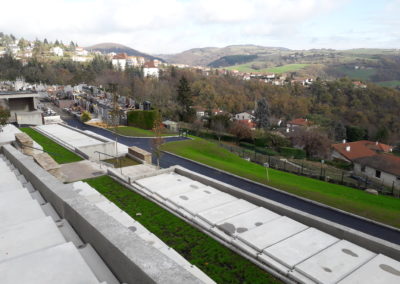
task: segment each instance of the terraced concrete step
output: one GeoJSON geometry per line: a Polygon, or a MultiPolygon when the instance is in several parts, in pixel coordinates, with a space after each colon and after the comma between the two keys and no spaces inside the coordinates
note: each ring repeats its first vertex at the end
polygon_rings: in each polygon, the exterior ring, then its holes
{"type": "Polygon", "coordinates": [[[0,262],[21,255],[65,243],[65,239],[64,238],[50,217],[44,217],[42,218],[8,227],[0,233],[0,262]]]}
{"type": "Polygon", "coordinates": [[[0,232],[4,230],[4,228],[17,224],[26,222],[45,217],[46,216],[37,201],[33,200],[27,200],[15,203],[6,203],[4,206],[0,207],[0,232]]]}
{"type": "Polygon", "coordinates": [[[96,277],[72,243],[63,244],[11,259],[0,263],[1,284],[27,283],[34,284],[72,284],[70,283],[98,284],[99,282],[96,277]]]}

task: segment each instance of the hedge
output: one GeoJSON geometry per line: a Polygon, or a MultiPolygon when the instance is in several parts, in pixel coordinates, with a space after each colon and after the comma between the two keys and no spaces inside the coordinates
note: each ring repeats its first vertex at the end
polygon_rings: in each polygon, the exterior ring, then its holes
{"type": "Polygon", "coordinates": [[[128,126],[132,126],[140,128],[149,130],[153,128],[154,124],[154,121],[158,118],[159,114],[160,113],[156,110],[152,110],[148,111],[129,111],[127,115],[127,120],[128,126]]]}
{"type": "Polygon", "coordinates": [[[301,159],[306,158],[306,152],[303,150],[295,148],[285,147],[281,147],[280,146],[279,151],[282,156],[291,158],[292,157],[297,159],[301,159]]]}
{"type": "Polygon", "coordinates": [[[269,149],[262,147],[255,147],[255,145],[250,143],[244,142],[240,142],[239,146],[243,147],[244,148],[252,150],[258,153],[270,156],[274,156],[279,154],[278,153],[271,149],[269,149]]]}

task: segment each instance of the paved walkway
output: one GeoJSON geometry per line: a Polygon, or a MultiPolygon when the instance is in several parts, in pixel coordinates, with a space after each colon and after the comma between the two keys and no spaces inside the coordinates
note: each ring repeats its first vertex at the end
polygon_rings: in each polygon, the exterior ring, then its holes
{"type": "MultiPolygon", "coordinates": [[[[302,211],[357,230],[362,232],[388,241],[400,245],[400,232],[368,221],[317,205],[312,203],[277,191],[267,186],[264,186],[212,169],[173,155],[167,154],[163,154],[161,160],[160,165],[164,168],[175,165],[179,165],[196,172],[237,187],[247,191],[291,207],[302,211]]],[[[124,137],[119,137],[117,142],[130,146],[136,146],[147,150],[151,150],[151,139],[140,138],[140,139],[124,137]]],[[[113,134],[105,130],[83,124],[77,120],[66,120],[68,124],[84,130],[89,130],[112,139],[116,138],[113,134]]],[[[187,139],[185,138],[165,138],[167,142],[187,139]]]]}

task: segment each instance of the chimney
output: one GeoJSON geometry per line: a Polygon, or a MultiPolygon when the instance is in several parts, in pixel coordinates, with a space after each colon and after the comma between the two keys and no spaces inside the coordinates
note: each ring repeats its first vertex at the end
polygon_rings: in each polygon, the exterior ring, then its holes
{"type": "Polygon", "coordinates": [[[351,148],[350,146],[346,146],[346,151],[349,152],[350,152],[351,148]]]}
{"type": "Polygon", "coordinates": [[[344,145],[346,143],[346,139],[343,139],[342,142],[344,145]]]}

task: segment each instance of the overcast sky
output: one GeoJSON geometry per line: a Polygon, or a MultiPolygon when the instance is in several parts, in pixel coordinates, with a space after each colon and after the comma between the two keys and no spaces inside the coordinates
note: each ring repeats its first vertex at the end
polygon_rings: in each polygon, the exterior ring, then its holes
{"type": "Polygon", "coordinates": [[[83,46],[104,42],[118,42],[147,53],[174,53],[196,47],[216,46],[221,47],[234,44],[251,44],[286,47],[294,49],[331,48],[342,49],[359,47],[400,48],[400,0],[242,0],[59,0],[14,0],[1,2],[0,31],[31,40],[35,38],[53,40],[58,39],[68,43],[72,40],[83,46]]]}

